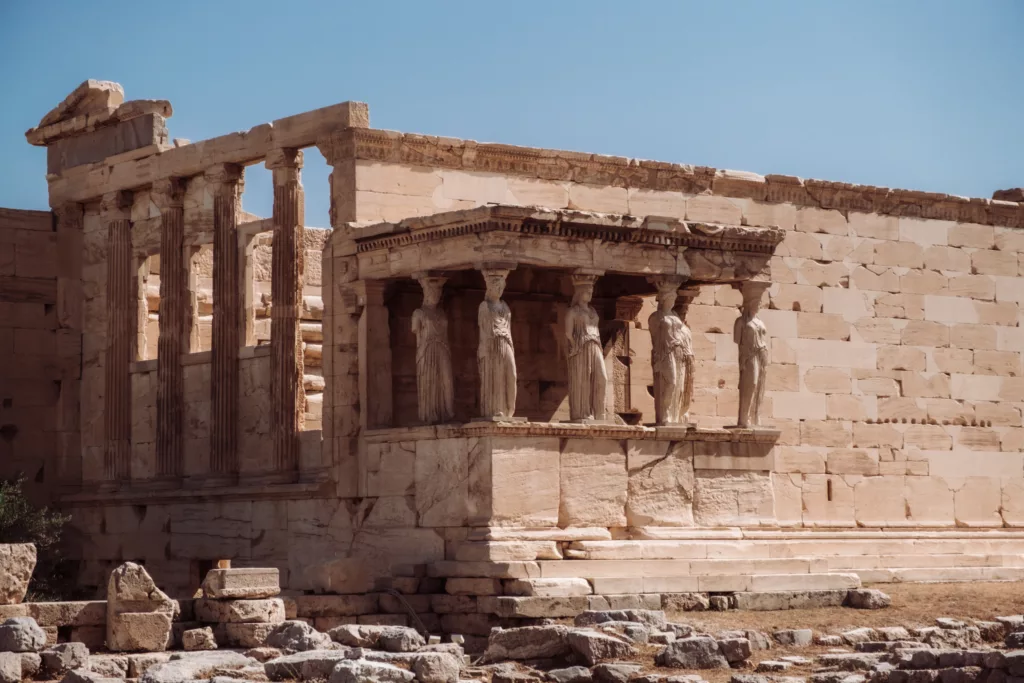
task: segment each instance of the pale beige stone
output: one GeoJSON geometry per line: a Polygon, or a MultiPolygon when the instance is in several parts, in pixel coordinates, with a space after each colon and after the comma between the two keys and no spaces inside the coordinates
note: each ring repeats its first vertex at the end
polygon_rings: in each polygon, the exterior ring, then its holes
{"type": "Polygon", "coordinates": [[[863,448],[887,447],[896,448],[902,448],[904,441],[902,432],[890,424],[854,423],[853,428],[853,446],[863,448]]]}
{"type": "Polygon", "coordinates": [[[862,240],[858,238],[842,235],[817,235],[817,238],[821,241],[823,258],[828,261],[842,262],[848,259],[862,240]]]}
{"type": "Polygon", "coordinates": [[[972,272],[977,274],[1005,276],[1016,276],[1018,272],[1017,254],[1013,252],[999,251],[987,249],[975,251],[971,256],[972,272]]]}
{"type": "Polygon", "coordinates": [[[692,447],[687,443],[670,443],[659,441],[629,441],[627,457],[628,479],[628,495],[626,505],[626,518],[628,526],[688,526],[693,524],[693,497],[694,483],[692,447]]]}
{"type": "Polygon", "coordinates": [[[949,349],[937,349],[930,353],[927,370],[931,372],[956,373],[973,373],[974,361],[974,353],[971,349],[951,348],[949,349]]]}
{"type": "Polygon", "coordinates": [[[628,481],[625,453],[619,441],[601,439],[567,439],[562,450],[560,462],[560,491],[559,526],[624,526],[626,522],[625,508],[627,499],[628,481]]]}
{"type": "Polygon", "coordinates": [[[802,284],[821,287],[842,287],[848,283],[851,269],[849,265],[842,262],[821,263],[813,260],[807,260],[800,264],[797,274],[797,283],[802,284]]]}
{"type": "Polygon", "coordinates": [[[491,441],[491,520],[497,526],[552,527],[558,524],[560,495],[559,476],[559,440],[555,438],[536,438],[530,439],[493,437],[491,441]]]}
{"type": "Polygon", "coordinates": [[[925,319],[925,295],[901,294],[886,294],[875,297],[873,308],[875,314],[881,317],[888,317],[920,320],[925,319]]]}
{"type": "Polygon", "coordinates": [[[980,300],[990,301],[996,298],[997,286],[996,278],[986,275],[972,275],[962,274],[955,277],[950,278],[948,284],[948,293],[953,296],[964,297],[980,300]]]}
{"type": "Polygon", "coordinates": [[[718,223],[738,225],[742,220],[742,208],[739,201],[731,198],[707,195],[698,195],[687,199],[686,209],[687,213],[687,220],[701,222],[718,223]]]}
{"type": "Polygon", "coordinates": [[[875,246],[874,264],[893,267],[920,268],[924,265],[924,252],[921,245],[913,242],[881,242],[875,246]]]}
{"type": "Polygon", "coordinates": [[[163,651],[168,647],[171,633],[171,622],[176,606],[156,585],[142,566],[129,562],[118,567],[110,576],[107,593],[107,627],[106,644],[111,651],[163,651]]]}
{"type": "Polygon", "coordinates": [[[768,394],[767,398],[771,401],[772,417],[792,420],[824,420],[826,416],[826,395],[803,392],[777,392],[773,391],[768,394]]]}
{"type": "Polygon", "coordinates": [[[949,450],[952,446],[952,438],[948,431],[939,425],[912,425],[907,426],[904,432],[904,443],[906,447],[915,447],[924,450],[949,450]]]}
{"type": "Polygon", "coordinates": [[[821,243],[814,235],[795,231],[788,231],[783,241],[776,250],[776,255],[784,257],[798,257],[812,259],[822,259],[822,248],[821,243]]]}
{"type": "Polygon", "coordinates": [[[945,480],[935,476],[925,477],[907,476],[906,483],[907,519],[911,521],[927,525],[949,525],[955,521],[953,492],[945,480]]]}
{"type": "Polygon", "coordinates": [[[795,365],[773,364],[768,366],[767,371],[767,391],[774,391],[795,392],[800,390],[800,374],[799,367],[795,365]]]}
{"type": "Polygon", "coordinates": [[[863,213],[850,211],[849,216],[849,224],[852,234],[861,237],[866,237],[884,240],[899,240],[899,225],[897,217],[872,213],[863,213]]]}
{"type": "Polygon", "coordinates": [[[774,519],[773,491],[770,474],[753,472],[733,473],[718,471],[697,471],[696,476],[696,490],[694,498],[694,519],[701,526],[726,526],[771,524],[774,519]]]}
{"type": "MultiPolygon", "coordinates": [[[[628,214],[639,216],[662,216],[682,219],[686,219],[686,208],[687,202],[683,194],[657,191],[638,188],[628,188],[628,214]]],[[[753,225],[770,225],[770,223],[749,223],[753,225]]],[[[542,206],[552,206],[552,204],[536,203],[542,206]]]]}
{"type": "Polygon", "coordinates": [[[593,590],[590,584],[585,578],[536,578],[534,579],[512,579],[504,582],[504,594],[518,596],[557,597],[568,597],[593,594],[593,590]]]}
{"type": "Polygon", "coordinates": [[[855,516],[858,524],[870,527],[902,522],[907,518],[905,476],[879,476],[877,477],[866,477],[858,481],[854,486],[855,516]]]}
{"type": "Polygon", "coordinates": [[[904,397],[881,398],[878,403],[878,419],[885,420],[908,422],[912,419],[919,419],[925,416],[926,412],[923,406],[923,399],[919,399],[904,397]]]}
{"type": "Polygon", "coordinates": [[[877,413],[877,400],[875,396],[860,396],[845,394],[836,394],[827,396],[826,409],[826,415],[829,420],[838,420],[861,421],[875,417],[877,413]]]}
{"type": "Polygon", "coordinates": [[[997,329],[989,325],[971,324],[951,325],[950,332],[950,345],[957,348],[976,349],[997,349],[997,329]]]}
{"type": "Polygon", "coordinates": [[[810,392],[827,394],[850,393],[852,386],[851,372],[848,368],[815,367],[807,370],[803,375],[803,385],[810,392]]]}
{"type": "Polygon", "coordinates": [[[851,445],[852,433],[850,426],[838,420],[824,420],[820,421],[808,420],[801,423],[801,441],[803,445],[812,446],[846,447],[851,445]]]}
{"type": "Polygon", "coordinates": [[[865,342],[891,345],[900,343],[903,328],[907,325],[907,321],[891,318],[872,318],[864,317],[855,322],[851,335],[852,339],[865,342]]]}
{"type": "Polygon", "coordinates": [[[813,207],[798,207],[796,213],[795,229],[802,232],[823,233],[838,235],[849,235],[849,227],[846,217],[839,211],[828,209],[821,209],[813,207]]]}
{"type": "Polygon", "coordinates": [[[802,495],[803,519],[805,525],[816,526],[855,526],[855,507],[854,490],[842,476],[810,474],[804,476],[802,495]]]}
{"type": "Polygon", "coordinates": [[[901,341],[902,345],[917,346],[944,347],[949,346],[950,336],[949,326],[941,323],[926,321],[911,320],[907,322],[902,332],[901,341]]]}
{"type": "Polygon", "coordinates": [[[946,271],[951,271],[959,273],[971,273],[971,257],[970,253],[962,249],[945,246],[929,246],[924,251],[924,267],[929,270],[946,271]]]}
{"type": "Polygon", "coordinates": [[[798,474],[788,474],[776,472],[771,475],[775,501],[775,513],[777,521],[781,526],[798,526],[802,524],[803,520],[802,487],[802,476],[798,474]]]}
{"type": "Polygon", "coordinates": [[[974,373],[979,374],[1019,377],[1022,373],[1021,354],[1017,352],[986,350],[976,350],[973,355],[974,373]]]}
{"type": "Polygon", "coordinates": [[[948,233],[956,224],[952,222],[946,221],[900,217],[898,221],[899,225],[899,240],[903,242],[910,242],[922,245],[948,245],[948,233]]]}
{"type": "Polygon", "coordinates": [[[826,465],[828,474],[856,474],[868,476],[879,475],[879,466],[878,453],[874,451],[861,449],[831,449],[828,453],[826,465]]]}
{"type": "Polygon", "coordinates": [[[810,447],[806,446],[792,447],[784,446],[778,448],[775,458],[775,472],[784,473],[801,473],[810,474],[817,473],[824,474],[827,449],[820,447],[810,447]]]}
{"type": "Polygon", "coordinates": [[[956,223],[948,228],[948,245],[956,247],[969,247],[983,249],[992,249],[995,245],[995,230],[992,226],[973,224],[956,223]]]}
{"type": "MultiPolygon", "coordinates": [[[[576,183],[572,183],[569,188],[569,208],[595,212],[619,214],[627,214],[629,210],[627,191],[624,187],[613,187],[576,183]]],[[[726,221],[737,223],[739,221],[726,221]]]]}
{"type": "MultiPolygon", "coordinates": [[[[873,297],[868,293],[853,289],[837,288],[823,288],[822,293],[823,297],[822,310],[825,313],[840,315],[849,322],[858,322],[865,318],[870,318],[873,314],[873,297]]],[[[864,341],[874,341],[865,337],[864,341]]]]}
{"type": "Polygon", "coordinates": [[[952,282],[942,274],[931,270],[919,270],[908,272],[900,278],[900,291],[908,293],[921,294],[935,294],[944,293],[948,287],[952,288],[952,282]]]}
{"type": "Polygon", "coordinates": [[[901,288],[901,279],[898,273],[890,268],[868,265],[870,266],[860,266],[851,270],[850,281],[852,287],[859,290],[882,292],[899,292],[901,288]]]}
{"type": "Polygon", "coordinates": [[[25,596],[36,562],[36,549],[33,544],[25,543],[16,544],[0,544],[0,605],[9,605],[21,603],[25,596]]]}
{"type": "Polygon", "coordinates": [[[1003,403],[983,402],[978,402],[973,404],[977,419],[992,423],[996,426],[1021,426],[1021,409],[1017,407],[1003,403]]]}
{"type": "Polygon", "coordinates": [[[902,394],[907,397],[942,398],[948,398],[950,394],[950,376],[943,373],[927,374],[912,372],[900,372],[900,381],[902,394]]]}
{"type": "Polygon", "coordinates": [[[787,203],[779,204],[761,202],[749,199],[738,201],[742,208],[744,224],[758,226],[775,226],[791,232],[794,228],[796,219],[796,206],[787,203]]]}
{"type": "Polygon", "coordinates": [[[836,340],[850,340],[850,325],[840,315],[819,313],[799,312],[797,316],[798,333],[801,338],[836,340]]]}
{"type": "Polygon", "coordinates": [[[1000,480],[1001,488],[1000,511],[1005,524],[1009,526],[1020,527],[1024,526],[1024,479],[1017,477],[1005,477],[1000,480]]]}
{"type": "Polygon", "coordinates": [[[1019,308],[1017,303],[1009,301],[997,302],[985,302],[977,301],[975,305],[979,322],[983,324],[993,325],[1014,326],[1018,324],[1019,308]]]}
{"type": "Polygon", "coordinates": [[[810,312],[820,312],[822,307],[822,291],[820,287],[795,284],[779,284],[773,286],[769,291],[770,306],[774,309],[810,312]]]}
{"type": "Polygon", "coordinates": [[[202,587],[204,596],[209,598],[220,599],[254,599],[274,597],[280,593],[280,585],[279,572],[278,568],[220,568],[210,570],[204,579],[202,587]]]}
{"type": "Polygon", "coordinates": [[[878,351],[878,369],[917,371],[924,371],[927,366],[927,357],[924,349],[906,346],[879,346],[878,351]]]}
{"type": "Polygon", "coordinates": [[[1000,450],[1000,436],[995,430],[987,428],[977,427],[961,427],[956,435],[956,445],[962,447],[975,451],[992,452],[1000,450]]]}
{"type": "Polygon", "coordinates": [[[874,344],[828,340],[792,339],[774,339],[772,346],[772,362],[790,363],[813,367],[861,368],[874,369],[878,366],[878,347],[874,344]]]}
{"type": "Polygon", "coordinates": [[[1003,302],[1012,302],[1019,305],[1024,302],[1024,283],[1019,277],[1000,277],[998,276],[993,278],[995,286],[994,298],[998,301],[1003,302]]]}

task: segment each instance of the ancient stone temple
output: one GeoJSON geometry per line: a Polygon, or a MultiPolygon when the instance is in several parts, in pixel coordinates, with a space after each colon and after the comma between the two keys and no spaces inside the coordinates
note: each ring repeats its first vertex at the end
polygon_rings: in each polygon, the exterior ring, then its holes
{"type": "Polygon", "coordinates": [[[1024,380],[1022,331],[1024,212],[1020,190],[980,199],[373,130],[366,104],[347,102],[200,142],[170,141],[165,101],[126,101],[118,84],[87,81],[26,134],[30,143],[46,147],[51,213],[0,210],[0,327],[3,352],[2,474],[27,473],[38,494],[72,513],[83,584],[100,588],[121,561],[141,561],[165,591],[190,595],[218,559],[240,566],[278,567],[287,590],[368,595],[349,615],[405,610],[375,595],[389,587],[419,597],[417,611],[482,613],[494,617],[555,615],[631,596],[665,604],[682,594],[850,588],[865,582],[1024,578],[1024,380]],[[304,225],[303,150],[315,147],[330,166],[330,228],[304,225]],[[273,215],[257,217],[240,208],[247,170],[261,165],[272,172],[273,215]]]}

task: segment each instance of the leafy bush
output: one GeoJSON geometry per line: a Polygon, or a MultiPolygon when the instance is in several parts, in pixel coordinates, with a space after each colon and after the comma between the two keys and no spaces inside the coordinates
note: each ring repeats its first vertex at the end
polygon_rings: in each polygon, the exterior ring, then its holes
{"type": "Polygon", "coordinates": [[[37,564],[26,601],[58,600],[68,598],[66,588],[73,585],[71,578],[72,563],[65,561],[60,552],[60,541],[64,525],[69,521],[70,517],[44,507],[37,507],[30,503],[23,491],[23,479],[0,482],[0,543],[34,543],[37,550],[37,564]]]}

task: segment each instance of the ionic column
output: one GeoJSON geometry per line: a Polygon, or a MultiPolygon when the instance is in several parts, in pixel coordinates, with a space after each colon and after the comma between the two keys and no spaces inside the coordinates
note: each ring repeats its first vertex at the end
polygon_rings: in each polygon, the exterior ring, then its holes
{"type": "Polygon", "coordinates": [[[89,363],[82,355],[82,316],[83,298],[82,277],[83,255],[83,206],[78,203],[67,203],[53,207],[56,220],[58,271],[57,284],[57,312],[58,335],[70,343],[58,346],[61,361],[74,355],[73,367],[78,368],[78,372],[61,378],[59,401],[56,406],[57,452],[57,476],[60,483],[77,484],[82,481],[82,456],[80,432],[81,367],[89,363]]]}
{"type": "Polygon", "coordinates": [[[209,169],[205,174],[214,202],[213,291],[214,304],[211,349],[211,472],[217,474],[232,474],[238,472],[238,424],[239,378],[238,353],[243,341],[243,282],[240,265],[237,224],[237,210],[242,167],[231,164],[222,164],[209,169]]]}
{"type": "Polygon", "coordinates": [[[301,348],[300,320],[304,269],[304,197],[300,174],[302,163],[301,151],[283,148],[268,155],[265,166],[273,171],[274,193],[273,218],[271,343],[271,418],[276,469],[280,471],[297,471],[299,448],[298,434],[304,422],[303,354],[301,348]]]}
{"type": "Polygon", "coordinates": [[[359,301],[361,312],[358,324],[358,348],[360,405],[364,407],[360,414],[362,427],[371,429],[391,426],[393,414],[391,347],[388,310],[384,302],[385,283],[381,281],[363,281],[359,287],[359,301]]]}
{"type": "Polygon", "coordinates": [[[104,404],[106,447],[104,461],[104,478],[110,481],[127,481],[130,477],[131,435],[131,388],[130,365],[134,359],[135,333],[136,275],[133,271],[133,258],[131,240],[131,197],[129,193],[118,192],[104,195],[101,205],[101,216],[107,227],[107,325],[104,404]]]}
{"type": "Polygon", "coordinates": [[[187,343],[188,334],[186,312],[188,304],[188,270],[183,247],[184,238],[183,181],[177,178],[168,178],[153,183],[152,196],[161,213],[161,232],[160,255],[161,262],[159,328],[157,359],[156,470],[158,477],[181,477],[183,470],[184,381],[181,357],[187,343]]]}

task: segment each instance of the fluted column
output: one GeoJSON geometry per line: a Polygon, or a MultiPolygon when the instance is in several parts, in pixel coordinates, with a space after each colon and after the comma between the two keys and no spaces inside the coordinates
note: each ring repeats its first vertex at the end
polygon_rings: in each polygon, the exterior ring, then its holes
{"type": "Polygon", "coordinates": [[[298,432],[302,429],[304,419],[303,356],[301,348],[300,315],[304,269],[303,231],[304,227],[304,196],[301,181],[302,152],[294,149],[281,149],[268,154],[265,166],[273,171],[274,193],[273,218],[271,339],[271,419],[276,470],[286,472],[297,471],[299,450],[298,432]]]}
{"type": "Polygon", "coordinates": [[[188,268],[184,251],[184,216],[183,203],[184,185],[181,179],[170,178],[154,182],[152,196],[161,213],[161,232],[160,255],[161,262],[159,326],[157,361],[156,470],[157,477],[180,477],[183,473],[184,381],[181,357],[186,347],[189,331],[187,325],[187,311],[189,295],[188,268]]]}
{"type": "Polygon", "coordinates": [[[66,203],[53,207],[56,220],[58,270],[57,279],[57,334],[68,343],[57,345],[62,367],[66,358],[75,360],[67,364],[78,371],[65,373],[61,380],[59,398],[56,409],[57,451],[57,478],[63,484],[79,484],[82,480],[82,453],[80,427],[81,379],[83,367],[96,364],[99,358],[85,358],[82,353],[83,309],[83,285],[82,281],[84,212],[81,203],[66,203]]]}
{"type": "Polygon", "coordinates": [[[213,287],[214,310],[212,327],[211,404],[211,472],[217,474],[233,474],[239,471],[238,452],[239,369],[238,352],[243,342],[242,333],[243,320],[242,281],[240,266],[237,224],[237,210],[242,170],[239,165],[223,164],[207,170],[206,179],[214,200],[213,287]]]}
{"type": "Polygon", "coordinates": [[[104,195],[101,206],[101,215],[107,226],[107,331],[105,365],[105,389],[104,396],[105,436],[104,479],[111,481],[127,481],[130,477],[131,435],[131,388],[130,365],[134,358],[135,334],[136,278],[133,269],[130,210],[131,200],[130,194],[119,192],[104,195]]]}

